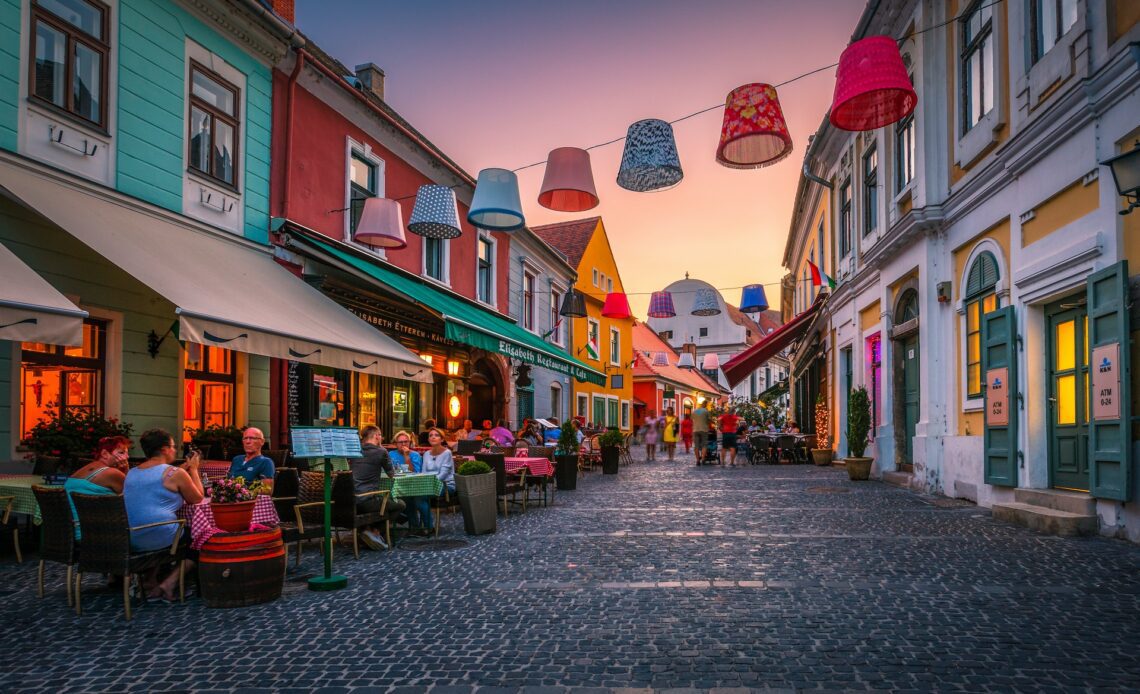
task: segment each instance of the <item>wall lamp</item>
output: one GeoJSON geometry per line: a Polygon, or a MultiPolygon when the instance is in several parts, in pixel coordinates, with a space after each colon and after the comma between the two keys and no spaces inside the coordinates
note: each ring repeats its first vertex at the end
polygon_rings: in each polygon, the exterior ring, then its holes
{"type": "Polygon", "coordinates": [[[1118,193],[1129,202],[1129,206],[1118,213],[1124,215],[1131,213],[1136,207],[1140,207],[1140,140],[1136,140],[1132,150],[1099,163],[1110,168],[1118,193]]]}

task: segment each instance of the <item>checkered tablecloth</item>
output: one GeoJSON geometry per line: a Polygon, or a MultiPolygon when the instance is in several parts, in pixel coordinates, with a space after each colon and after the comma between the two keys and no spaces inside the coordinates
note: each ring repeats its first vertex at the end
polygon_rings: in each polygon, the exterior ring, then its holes
{"type": "Polygon", "coordinates": [[[380,490],[391,489],[391,499],[397,499],[421,496],[438,496],[443,488],[442,481],[433,473],[421,473],[419,474],[408,474],[397,476],[393,478],[381,477],[380,484],[380,490]]]}
{"type": "Polygon", "coordinates": [[[552,475],[554,471],[554,463],[547,458],[533,457],[509,457],[505,459],[505,468],[508,473],[516,472],[525,466],[528,470],[528,474],[543,477],[552,475]]]}
{"type": "MultiPolygon", "coordinates": [[[[0,478],[0,497],[14,496],[13,513],[18,513],[32,515],[35,523],[39,524],[41,520],[40,511],[31,488],[34,485],[46,486],[43,477],[39,475],[6,475],[0,478]]],[[[0,507],[0,516],[6,506],[6,501],[0,507]]]]}
{"type": "Polygon", "coordinates": [[[229,461],[208,460],[200,462],[199,469],[200,472],[205,472],[209,480],[213,482],[227,477],[231,464],[229,461]]]}
{"type": "MultiPolygon", "coordinates": [[[[192,541],[191,548],[196,550],[201,548],[212,536],[221,530],[216,527],[210,501],[208,499],[198,504],[184,504],[178,512],[178,517],[188,520],[192,541]]],[[[251,523],[271,527],[280,523],[271,497],[267,495],[259,495],[256,500],[251,523]]]]}

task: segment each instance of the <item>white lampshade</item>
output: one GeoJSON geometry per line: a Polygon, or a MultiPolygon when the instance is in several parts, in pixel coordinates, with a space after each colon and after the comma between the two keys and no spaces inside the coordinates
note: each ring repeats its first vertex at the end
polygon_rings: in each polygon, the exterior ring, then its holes
{"type": "Polygon", "coordinates": [[[497,168],[488,168],[480,171],[476,187],[467,219],[472,225],[488,230],[506,232],[518,230],[524,226],[525,220],[522,210],[517,175],[509,170],[497,168]]]}
{"type": "Polygon", "coordinates": [[[686,368],[690,369],[695,367],[695,361],[693,355],[688,352],[681,352],[676,365],[680,368],[686,368]]]}

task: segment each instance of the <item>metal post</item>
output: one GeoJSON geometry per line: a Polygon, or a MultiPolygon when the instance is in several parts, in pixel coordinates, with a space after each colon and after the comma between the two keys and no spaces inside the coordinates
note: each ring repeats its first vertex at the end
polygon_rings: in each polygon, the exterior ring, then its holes
{"type": "Polygon", "coordinates": [[[309,579],[308,584],[310,589],[316,591],[330,591],[337,590],[347,587],[347,577],[332,574],[332,520],[331,516],[332,500],[331,496],[332,488],[332,458],[323,458],[324,470],[324,537],[322,541],[324,546],[324,576],[309,579]]]}

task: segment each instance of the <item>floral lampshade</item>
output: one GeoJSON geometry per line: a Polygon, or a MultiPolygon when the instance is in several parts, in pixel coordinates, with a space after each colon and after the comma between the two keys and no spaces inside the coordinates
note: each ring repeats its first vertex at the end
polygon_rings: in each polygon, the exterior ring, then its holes
{"type": "Polygon", "coordinates": [[[715,370],[719,368],[720,364],[718,355],[715,353],[709,353],[704,356],[702,362],[702,370],[709,371],[715,370]]]}
{"type": "Polygon", "coordinates": [[[678,184],[683,177],[672,127],[668,122],[657,119],[646,119],[631,124],[628,129],[621,163],[616,181],[621,188],[636,192],[647,192],[667,188],[678,184]]]}
{"type": "Polygon", "coordinates": [[[493,231],[508,232],[518,230],[524,226],[525,218],[522,210],[517,175],[511,171],[499,168],[488,168],[480,171],[467,219],[472,225],[493,231]]]}
{"type": "Polygon", "coordinates": [[[792,141],[782,111],[775,88],[765,83],[755,83],[741,86],[729,93],[726,102],[720,142],[716,154],[716,161],[729,168],[748,169],[764,167],[775,163],[787,157],[792,152],[792,141]]]}
{"type": "Polygon", "coordinates": [[[680,368],[690,369],[695,368],[695,360],[693,355],[689,352],[681,352],[678,359],[676,366],[680,368]]]}
{"type": "Polygon", "coordinates": [[[587,313],[584,296],[578,290],[572,290],[565,295],[558,315],[565,317],[586,317],[587,313]]]}
{"type": "Polygon", "coordinates": [[[403,224],[401,207],[397,201],[385,198],[370,197],[365,200],[362,212],[353,235],[354,242],[382,248],[399,249],[406,247],[406,238],[403,224]]]}
{"type": "Polygon", "coordinates": [[[446,239],[459,237],[462,232],[454,191],[450,187],[428,183],[418,189],[411,218],[408,225],[408,230],[418,235],[429,238],[446,239]]]}
{"type": "Polygon", "coordinates": [[[763,285],[757,284],[743,286],[740,307],[741,312],[750,313],[767,310],[769,306],[763,285]]]}
{"type": "Polygon", "coordinates": [[[720,314],[721,311],[715,290],[709,289],[700,289],[696,293],[691,313],[692,315],[701,316],[711,316],[720,314]]]}
{"type": "Polygon", "coordinates": [[[668,366],[668,357],[666,352],[661,351],[654,354],[653,363],[654,366],[668,366]]]}
{"type": "Polygon", "coordinates": [[[676,313],[671,293],[667,291],[652,292],[647,315],[650,318],[668,318],[675,317],[676,313]]]}
{"type": "Polygon", "coordinates": [[[838,65],[832,106],[829,117],[830,123],[837,128],[849,131],[867,131],[897,122],[913,112],[918,99],[901,56],[895,39],[882,35],[868,37],[851,44],[843,51],[838,65]]]}
{"type": "Polygon", "coordinates": [[[598,205],[599,200],[594,183],[589,154],[586,150],[570,147],[552,149],[548,156],[546,169],[538,200],[542,206],[556,211],[569,212],[578,212],[588,210],[598,205]]]}
{"type": "Polygon", "coordinates": [[[618,292],[610,292],[606,296],[601,313],[603,317],[619,319],[624,319],[631,318],[632,314],[626,293],[618,292]]]}

